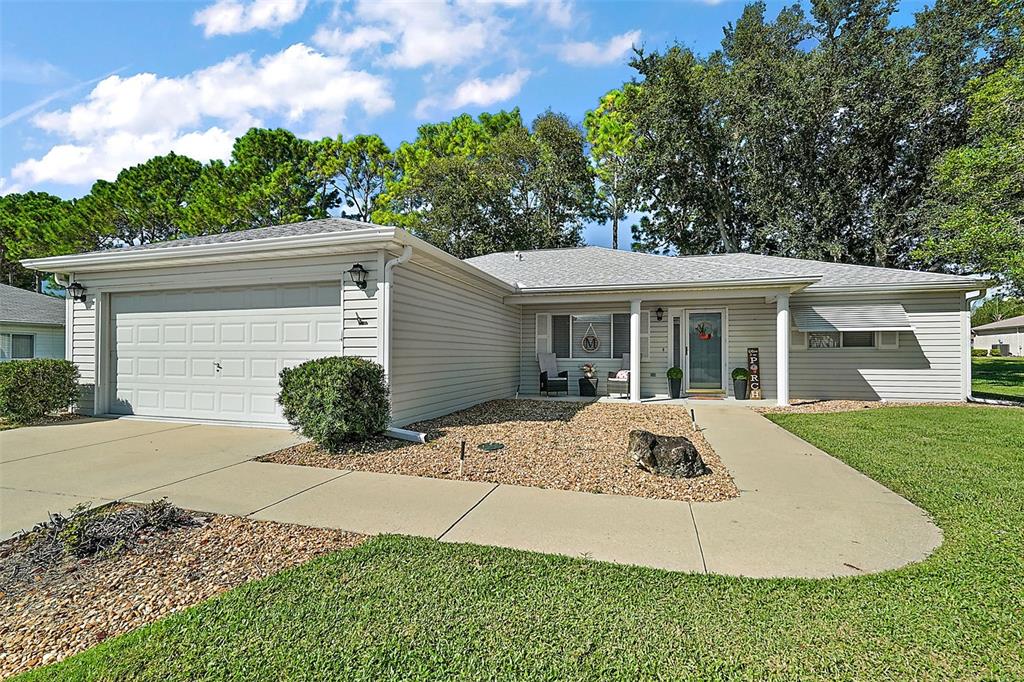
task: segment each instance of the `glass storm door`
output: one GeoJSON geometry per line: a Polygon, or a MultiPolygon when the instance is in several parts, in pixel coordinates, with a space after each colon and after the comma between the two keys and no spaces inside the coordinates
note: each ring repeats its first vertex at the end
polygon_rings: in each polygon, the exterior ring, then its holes
{"type": "Polygon", "coordinates": [[[686,311],[686,349],[687,353],[686,386],[687,391],[722,391],[724,387],[723,367],[724,337],[722,311],[686,311]]]}

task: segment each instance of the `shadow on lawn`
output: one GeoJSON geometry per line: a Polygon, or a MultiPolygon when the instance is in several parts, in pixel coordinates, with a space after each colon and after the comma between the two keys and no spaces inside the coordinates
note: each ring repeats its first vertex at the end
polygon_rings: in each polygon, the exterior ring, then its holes
{"type": "Polygon", "coordinates": [[[973,374],[972,378],[975,385],[971,393],[976,397],[1012,400],[1024,403],[1024,358],[982,358],[974,361],[972,370],[973,374]]]}

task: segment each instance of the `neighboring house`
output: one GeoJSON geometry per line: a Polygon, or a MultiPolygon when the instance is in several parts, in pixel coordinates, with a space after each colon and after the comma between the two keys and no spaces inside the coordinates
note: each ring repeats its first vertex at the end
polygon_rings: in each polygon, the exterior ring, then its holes
{"type": "Polygon", "coordinates": [[[972,329],[973,341],[973,348],[990,350],[994,347],[1008,347],[1010,355],[1019,357],[1024,355],[1024,315],[981,325],[972,329]]]}
{"type": "Polygon", "coordinates": [[[462,261],[401,230],[335,218],[142,246],[25,261],[25,265],[84,285],[84,302],[73,303],[73,356],[85,381],[80,411],[252,423],[283,423],[277,400],[279,370],[313,357],[352,354],[382,363],[391,381],[394,424],[400,426],[492,399],[538,393],[537,353],[554,351],[575,395],[582,362],[597,364],[600,378],[621,367],[624,353],[631,358],[630,400],[667,394],[666,369],[682,366],[688,394],[730,395],[730,369],[747,364],[747,348],[759,350],[764,396],[785,405],[792,397],[960,401],[970,394],[970,338],[968,292],[983,290],[987,283],[966,277],[740,254],[675,258],[590,247],[494,254],[462,261]]]}
{"type": "Polygon", "coordinates": [[[0,284],[0,362],[18,359],[47,358],[65,358],[65,323],[66,305],[65,300],[6,285],[0,284]]]}

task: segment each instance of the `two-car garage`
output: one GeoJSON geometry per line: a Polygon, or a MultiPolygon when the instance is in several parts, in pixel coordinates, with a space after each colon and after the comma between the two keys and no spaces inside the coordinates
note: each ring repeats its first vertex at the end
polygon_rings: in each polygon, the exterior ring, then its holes
{"type": "Polygon", "coordinates": [[[110,348],[110,413],[256,423],[284,423],[277,399],[279,371],[309,359],[339,354],[341,330],[340,281],[330,282],[111,294],[109,306],[113,337],[110,348]]]}

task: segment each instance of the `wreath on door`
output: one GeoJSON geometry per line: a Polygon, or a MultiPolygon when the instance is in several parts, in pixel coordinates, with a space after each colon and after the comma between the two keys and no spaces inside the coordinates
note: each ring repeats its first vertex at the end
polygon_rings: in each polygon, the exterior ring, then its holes
{"type": "Polygon", "coordinates": [[[704,322],[700,322],[695,328],[694,330],[700,340],[707,341],[712,339],[713,333],[711,326],[704,322]]]}

